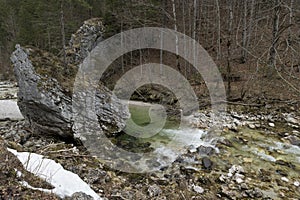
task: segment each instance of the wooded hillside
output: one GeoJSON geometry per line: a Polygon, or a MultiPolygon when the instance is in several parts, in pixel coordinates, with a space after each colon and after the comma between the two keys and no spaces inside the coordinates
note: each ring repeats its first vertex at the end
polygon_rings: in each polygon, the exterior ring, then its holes
{"type": "MultiPolygon", "coordinates": [[[[239,96],[243,97],[255,78],[260,76],[265,77],[278,76],[288,88],[296,93],[300,93],[299,83],[300,55],[300,2],[293,0],[262,0],[258,1],[252,0],[227,0],[223,1],[217,0],[133,0],[129,1],[121,0],[59,0],[42,0],[38,1],[32,0],[0,0],[0,73],[3,78],[13,78],[9,57],[16,43],[23,45],[31,45],[51,52],[56,55],[63,56],[64,50],[73,32],[77,29],[84,20],[94,17],[101,17],[106,27],[106,38],[122,31],[137,27],[152,26],[164,27],[177,30],[197,40],[210,54],[219,66],[227,85],[228,93],[235,86],[230,83],[239,80],[244,80],[243,86],[239,85],[239,96]]],[[[190,69],[184,61],[180,61],[180,70],[189,76],[190,69]]],[[[119,66],[126,69],[133,62],[126,62],[126,57],[119,66]]],[[[131,54],[130,59],[140,60],[141,55],[131,54]]],[[[143,60],[152,59],[148,57],[143,60]]]]}

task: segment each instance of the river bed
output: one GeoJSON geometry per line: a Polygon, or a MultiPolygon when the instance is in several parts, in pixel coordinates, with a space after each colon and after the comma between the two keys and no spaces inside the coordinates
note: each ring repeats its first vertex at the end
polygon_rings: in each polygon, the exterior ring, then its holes
{"type": "MultiPolygon", "coordinates": [[[[187,197],[197,196],[194,190],[201,191],[200,196],[206,199],[222,198],[229,199],[240,199],[244,198],[257,199],[263,198],[268,199],[300,199],[300,147],[299,116],[297,112],[281,113],[267,112],[263,114],[257,112],[251,113],[243,113],[230,112],[224,115],[224,126],[220,133],[215,135],[218,140],[211,141],[206,139],[208,129],[206,125],[210,123],[208,112],[202,111],[190,116],[191,126],[180,129],[177,121],[168,118],[165,127],[152,137],[132,139],[132,136],[123,135],[113,140],[119,140],[120,146],[136,152],[137,148],[145,149],[145,145],[139,145],[135,143],[145,144],[154,153],[160,163],[157,169],[161,169],[162,176],[157,174],[155,180],[160,180],[163,184],[155,181],[156,185],[164,191],[173,191],[164,195],[171,198],[179,189],[174,180],[187,182],[184,191],[187,197]],[[165,169],[166,157],[170,158],[168,160],[171,165],[165,169]],[[238,168],[243,168],[243,172],[238,172],[238,168]],[[181,178],[176,180],[175,175],[181,178]]],[[[0,111],[2,115],[2,121],[1,136],[16,145],[11,146],[30,152],[37,152],[58,159],[68,170],[85,169],[81,172],[77,171],[82,178],[88,175],[83,173],[90,170],[98,170],[99,164],[95,169],[91,169],[85,164],[89,158],[84,155],[84,163],[79,151],[75,151],[77,156],[73,158],[75,163],[61,156],[69,157],[69,151],[66,146],[61,145],[61,150],[50,141],[42,138],[30,138],[20,145],[20,137],[13,137],[12,134],[26,134],[22,124],[16,121],[7,120],[14,116],[16,120],[22,120],[17,105],[14,94],[0,101],[0,111]],[[54,149],[50,151],[52,144],[54,149]]],[[[139,103],[133,103],[130,107],[132,118],[137,124],[144,126],[151,123],[148,113],[149,104],[139,103]]],[[[91,183],[94,188],[105,188],[105,193],[110,193],[115,184],[123,181],[131,190],[139,193],[140,189],[135,189],[135,183],[131,183],[126,175],[110,175],[114,181],[99,185],[91,183]]],[[[149,183],[143,183],[146,176],[141,178],[143,190],[147,191],[149,183]]],[[[106,173],[113,174],[109,169],[106,173]]],[[[6,88],[4,93],[8,96],[6,88]]],[[[178,197],[182,196],[179,192],[178,197]]],[[[16,91],[15,87],[12,91],[16,91]]]]}

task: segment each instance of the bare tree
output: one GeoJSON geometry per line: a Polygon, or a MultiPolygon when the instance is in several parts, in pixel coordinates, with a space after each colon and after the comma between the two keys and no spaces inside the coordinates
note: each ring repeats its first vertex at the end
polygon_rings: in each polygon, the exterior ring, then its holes
{"type": "MultiPolygon", "coordinates": [[[[249,49],[249,48],[251,41],[252,32],[254,24],[254,18],[255,4],[255,0],[251,0],[251,5],[249,21],[248,30],[247,40],[245,48],[248,49],[249,49]]],[[[246,53],[245,62],[247,61],[247,51],[246,53]]]]}
{"type": "Polygon", "coordinates": [[[221,23],[220,8],[219,0],[215,0],[216,6],[217,22],[217,60],[221,59],[221,23]]]}
{"type": "Polygon", "coordinates": [[[293,23],[293,13],[294,15],[293,10],[294,0],[290,0],[289,15],[289,30],[288,41],[290,42],[291,40],[292,32],[291,28],[293,23]]]}
{"type": "Polygon", "coordinates": [[[274,8],[273,21],[272,38],[272,42],[269,54],[269,66],[273,68],[275,68],[276,62],[276,51],[278,44],[279,29],[280,11],[280,0],[274,0],[274,8]]]}
{"type": "Polygon", "coordinates": [[[248,5],[247,7],[248,1],[246,0],[244,0],[243,7],[244,8],[243,11],[243,23],[242,40],[242,53],[241,62],[244,63],[246,62],[247,52],[247,46],[246,48],[247,42],[247,21],[248,5]]]}
{"type": "Polygon", "coordinates": [[[194,38],[193,43],[193,57],[194,63],[192,63],[196,66],[197,65],[196,60],[196,54],[197,56],[196,47],[196,40],[197,24],[197,0],[194,0],[193,5],[193,12],[194,16],[193,17],[193,40],[194,38]]]}
{"type": "Polygon", "coordinates": [[[231,65],[231,47],[232,43],[233,29],[233,19],[234,21],[233,14],[233,0],[229,0],[228,2],[229,12],[228,29],[228,34],[227,49],[227,84],[227,96],[230,97],[231,93],[231,70],[232,72],[231,65]]]}
{"type": "Polygon", "coordinates": [[[64,0],[61,0],[60,9],[60,17],[61,29],[62,43],[63,59],[64,67],[66,68],[67,63],[66,58],[66,45],[65,30],[64,12],[64,0]]]}
{"type": "MultiPolygon", "coordinates": [[[[179,59],[179,51],[178,47],[179,49],[178,44],[179,46],[178,41],[178,35],[176,34],[175,38],[176,42],[175,40],[176,44],[175,43],[176,47],[176,66],[180,72],[179,59]]],[[[176,5],[175,0],[172,0],[172,9],[174,20],[174,30],[177,31],[177,24],[176,9],[176,5]]]]}

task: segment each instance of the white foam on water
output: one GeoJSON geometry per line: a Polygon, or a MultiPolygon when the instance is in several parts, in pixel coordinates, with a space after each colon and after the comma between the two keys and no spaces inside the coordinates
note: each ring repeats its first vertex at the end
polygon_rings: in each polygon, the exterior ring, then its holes
{"type": "Polygon", "coordinates": [[[287,153],[296,155],[300,156],[300,147],[299,147],[295,145],[287,144],[279,142],[275,142],[276,147],[275,145],[275,147],[270,147],[277,150],[280,150],[287,153]]]}
{"type": "Polygon", "coordinates": [[[244,149],[244,150],[252,153],[260,157],[261,159],[272,162],[276,162],[276,158],[272,157],[274,156],[268,155],[266,154],[264,150],[260,150],[257,148],[253,147],[249,148],[248,146],[243,146],[242,149],[244,149]]]}
{"type": "Polygon", "coordinates": [[[163,144],[161,141],[152,141],[150,146],[155,149],[154,153],[158,156],[158,161],[163,166],[167,163],[171,163],[175,161],[180,155],[185,153],[189,150],[193,149],[196,151],[197,148],[201,146],[210,147],[214,148],[218,153],[218,149],[210,142],[204,141],[204,137],[207,133],[201,129],[191,128],[186,128],[182,129],[165,129],[160,132],[159,136],[164,138],[168,138],[170,140],[166,140],[163,144]]]}
{"type": "Polygon", "coordinates": [[[259,144],[259,146],[270,150],[273,151],[279,151],[285,154],[291,155],[295,156],[295,161],[299,163],[300,163],[300,147],[294,145],[280,142],[274,141],[276,142],[271,142],[264,144],[259,144]]]}
{"type": "Polygon", "coordinates": [[[272,162],[276,162],[276,158],[273,157],[273,156],[265,154],[264,152],[257,150],[252,152],[257,155],[261,158],[261,159],[272,162]]]}

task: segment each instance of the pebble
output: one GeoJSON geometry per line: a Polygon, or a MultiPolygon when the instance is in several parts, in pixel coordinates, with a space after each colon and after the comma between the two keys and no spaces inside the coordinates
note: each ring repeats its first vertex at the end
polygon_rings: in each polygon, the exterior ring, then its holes
{"type": "Polygon", "coordinates": [[[188,148],[188,150],[190,153],[194,153],[198,151],[197,150],[194,145],[190,145],[188,148]]]}
{"type": "Polygon", "coordinates": [[[201,155],[205,155],[210,156],[214,154],[215,153],[215,149],[212,147],[201,146],[197,148],[198,153],[201,155]]]}
{"type": "Polygon", "coordinates": [[[262,126],[259,124],[255,124],[256,129],[257,128],[260,128],[262,126]]]}
{"type": "Polygon", "coordinates": [[[227,175],[228,177],[232,177],[233,175],[233,174],[229,172],[227,175]]]}
{"type": "Polygon", "coordinates": [[[226,176],[222,174],[219,178],[220,181],[222,182],[226,182],[228,180],[228,176],[227,178],[226,176]]]}
{"type": "Polygon", "coordinates": [[[269,123],[270,128],[271,127],[275,127],[275,124],[273,123],[269,123]]]}
{"type": "Polygon", "coordinates": [[[285,182],[289,182],[288,178],[284,177],[282,177],[281,180],[285,182]]]}
{"type": "Polygon", "coordinates": [[[231,174],[238,173],[244,173],[244,171],[243,167],[242,167],[238,165],[234,165],[229,169],[229,173],[231,174]]]}
{"type": "Polygon", "coordinates": [[[248,187],[246,183],[242,183],[241,185],[241,189],[246,190],[248,189],[248,187]]]}
{"type": "Polygon", "coordinates": [[[94,198],[93,197],[82,192],[78,192],[74,193],[71,197],[72,200],[93,200],[94,198]]]}
{"type": "Polygon", "coordinates": [[[300,139],[298,137],[294,136],[289,136],[287,137],[292,145],[300,146],[300,139]]]}
{"type": "Polygon", "coordinates": [[[235,178],[245,179],[244,178],[246,177],[244,175],[237,173],[235,174],[235,178]]]}
{"type": "Polygon", "coordinates": [[[295,181],[294,184],[297,188],[298,187],[300,186],[300,182],[299,181],[295,181]]]}
{"type": "Polygon", "coordinates": [[[148,192],[149,196],[152,197],[160,195],[162,192],[161,188],[157,185],[155,184],[150,186],[149,185],[148,192]]]}
{"type": "Polygon", "coordinates": [[[293,117],[289,116],[286,118],[286,121],[294,124],[298,124],[299,123],[298,120],[293,117]]]}
{"type": "Polygon", "coordinates": [[[251,158],[243,158],[243,161],[246,163],[252,163],[253,161],[253,159],[251,158]]]}
{"type": "Polygon", "coordinates": [[[257,127],[253,124],[250,124],[248,125],[250,129],[255,129],[257,127]]]}
{"type": "Polygon", "coordinates": [[[205,157],[202,159],[202,166],[203,166],[205,170],[211,170],[213,165],[213,163],[209,158],[205,157]]]}
{"type": "Polygon", "coordinates": [[[198,186],[195,186],[194,184],[193,189],[193,190],[199,194],[201,194],[205,191],[204,190],[202,187],[198,186]]]}
{"type": "Polygon", "coordinates": [[[243,179],[239,178],[236,178],[235,181],[239,184],[243,182],[243,179]]]}

